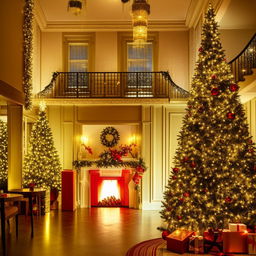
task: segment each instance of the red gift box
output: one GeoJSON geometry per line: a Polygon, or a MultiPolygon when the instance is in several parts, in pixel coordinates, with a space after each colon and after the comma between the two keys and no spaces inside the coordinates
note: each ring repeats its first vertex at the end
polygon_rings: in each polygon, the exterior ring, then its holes
{"type": "Polygon", "coordinates": [[[189,247],[189,237],[190,237],[195,234],[194,233],[193,231],[183,230],[177,230],[175,231],[166,237],[167,243],[167,249],[173,252],[182,253],[180,254],[187,252],[189,247]]]}
{"type": "Polygon", "coordinates": [[[223,248],[223,242],[222,231],[218,230],[213,230],[209,229],[211,230],[206,231],[203,233],[204,241],[204,249],[205,253],[217,253],[222,252],[223,248]]]}
{"type": "Polygon", "coordinates": [[[256,255],[256,233],[248,233],[248,254],[252,254],[256,255]]]}
{"type": "Polygon", "coordinates": [[[228,229],[233,232],[243,232],[247,230],[247,226],[245,224],[237,223],[229,223],[229,227],[228,229]]]}
{"type": "Polygon", "coordinates": [[[204,245],[203,236],[196,236],[192,235],[194,236],[189,237],[189,251],[194,253],[197,254],[203,254],[204,252],[204,245]]]}
{"type": "Polygon", "coordinates": [[[245,253],[245,255],[248,251],[248,233],[246,232],[233,232],[228,230],[224,230],[223,233],[223,252],[226,253],[245,253]]]}

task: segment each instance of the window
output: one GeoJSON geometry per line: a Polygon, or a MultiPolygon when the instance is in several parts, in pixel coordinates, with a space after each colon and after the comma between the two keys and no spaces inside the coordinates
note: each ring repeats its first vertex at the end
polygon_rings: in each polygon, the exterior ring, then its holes
{"type": "Polygon", "coordinates": [[[134,45],[133,43],[129,42],[127,44],[127,71],[130,72],[152,72],[153,70],[153,43],[149,42],[140,46],[134,45]]]}
{"type": "Polygon", "coordinates": [[[87,72],[88,70],[88,44],[86,43],[69,43],[68,46],[68,71],[71,72],[87,72]]]}

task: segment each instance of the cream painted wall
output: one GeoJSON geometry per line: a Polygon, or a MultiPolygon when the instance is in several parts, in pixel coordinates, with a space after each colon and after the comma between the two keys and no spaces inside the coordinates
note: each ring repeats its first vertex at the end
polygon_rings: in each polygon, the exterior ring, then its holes
{"type": "Polygon", "coordinates": [[[115,32],[97,32],[96,34],[95,49],[95,60],[96,58],[95,65],[95,71],[98,72],[117,72],[117,33],[115,32]]]}
{"type": "Polygon", "coordinates": [[[23,10],[24,0],[12,0],[12,3],[10,5],[10,0],[1,0],[0,17],[0,32],[1,36],[0,45],[0,79],[22,92],[23,61],[23,34],[22,30],[23,22],[23,10]]]}
{"type": "Polygon", "coordinates": [[[166,71],[168,70],[174,82],[181,87],[188,89],[188,70],[189,50],[188,46],[189,42],[189,31],[174,31],[172,32],[159,32],[159,65],[158,70],[162,71],[166,71]]]}
{"type": "Polygon", "coordinates": [[[32,93],[34,94],[42,89],[41,86],[41,32],[39,27],[37,23],[35,22],[34,21],[33,28],[33,62],[32,66],[33,70],[32,71],[33,75],[32,79],[33,89],[32,93]]]}
{"type": "Polygon", "coordinates": [[[220,30],[220,37],[222,44],[222,46],[225,51],[227,61],[230,61],[240,53],[244,48],[250,40],[255,33],[255,30],[239,30],[241,29],[231,30],[226,29],[224,30],[220,30]]]}
{"type": "Polygon", "coordinates": [[[56,71],[62,71],[63,62],[62,57],[62,33],[55,33],[43,32],[45,33],[41,33],[41,40],[42,38],[41,45],[41,87],[42,89],[47,85],[50,83],[52,77],[52,73],[56,71]]]}

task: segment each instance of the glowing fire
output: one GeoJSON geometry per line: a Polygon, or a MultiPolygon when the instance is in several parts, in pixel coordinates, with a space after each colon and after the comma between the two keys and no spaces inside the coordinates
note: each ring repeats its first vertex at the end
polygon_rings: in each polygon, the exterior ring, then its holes
{"type": "Polygon", "coordinates": [[[101,201],[106,198],[109,197],[113,196],[117,199],[120,199],[120,194],[118,185],[117,180],[104,180],[102,183],[102,187],[100,192],[99,195],[99,201],[101,201]]]}

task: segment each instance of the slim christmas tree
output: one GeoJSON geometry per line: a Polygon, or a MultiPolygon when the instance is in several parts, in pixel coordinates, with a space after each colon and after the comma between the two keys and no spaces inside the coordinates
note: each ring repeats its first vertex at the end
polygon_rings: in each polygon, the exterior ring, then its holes
{"type": "Polygon", "coordinates": [[[170,231],[182,227],[192,230],[201,231],[209,228],[220,228],[227,227],[228,222],[239,221],[249,224],[256,223],[256,173],[254,145],[248,131],[245,114],[238,95],[238,86],[234,82],[229,66],[226,62],[223,49],[220,42],[218,29],[213,8],[210,4],[205,16],[202,34],[202,40],[194,76],[192,82],[191,96],[186,109],[187,113],[183,120],[183,125],[178,140],[178,147],[174,161],[174,167],[170,176],[162,205],[161,216],[170,231]]]}
{"type": "Polygon", "coordinates": [[[25,157],[23,169],[23,183],[26,188],[29,184],[34,183],[36,187],[48,188],[60,190],[61,188],[61,168],[59,158],[57,151],[54,146],[53,138],[51,130],[43,107],[41,107],[39,112],[39,116],[38,120],[34,124],[32,128],[28,153],[25,157]]]}
{"type": "Polygon", "coordinates": [[[0,120],[0,189],[6,189],[7,187],[7,179],[8,161],[8,151],[7,146],[8,144],[7,139],[8,141],[7,132],[7,124],[0,120]]]}

